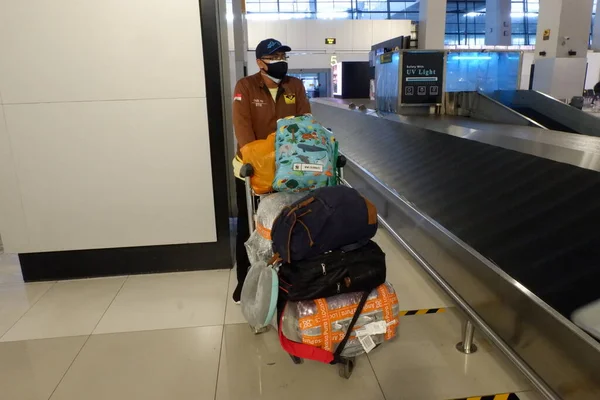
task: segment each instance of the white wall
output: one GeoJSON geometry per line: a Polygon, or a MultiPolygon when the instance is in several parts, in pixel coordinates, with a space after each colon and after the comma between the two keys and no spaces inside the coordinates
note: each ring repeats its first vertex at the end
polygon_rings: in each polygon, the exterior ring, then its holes
{"type": "Polygon", "coordinates": [[[485,25],[485,45],[492,45],[511,46],[511,8],[512,4],[511,0],[486,0],[485,25]]]}
{"type": "Polygon", "coordinates": [[[587,59],[583,58],[577,58],[566,58],[538,59],[535,63],[535,68],[534,81],[532,86],[533,90],[539,91],[561,100],[569,100],[575,96],[581,96],[584,84],[587,59]]]}
{"type": "Polygon", "coordinates": [[[444,45],[446,18],[447,0],[421,0],[419,6],[418,45],[420,49],[443,49],[444,45]]]}
{"type": "MultiPolygon", "coordinates": [[[[558,33],[559,38],[569,37],[564,46],[562,44],[562,39],[559,40],[556,57],[569,57],[568,52],[572,50],[576,51],[578,55],[582,56],[586,54],[589,46],[590,27],[592,19],[593,0],[578,0],[574,2],[571,0],[563,0],[562,11],[560,17],[560,29],[558,33]]],[[[538,34],[540,30],[538,21],[538,34]]],[[[541,10],[543,5],[539,6],[541,10]]]]}
{"type": "Polygon", "coordinates": [[[569,50],[573,50],[577,52],[578,57],[581,57],[587,52],[588,46],[592,13],[593,0],[540,0],[540,10],[537,27],[536,48],[536,58],[570,57],[568,54],[569,50]],[[550,36],[549,40],[543,40],[543,34],[546,29],[550,29],[550,36]],[[546,57],[538,56],[540,51],[546,51],[546,57]],[[570,39],[564,40],[565,36],[570,39]]]}
{"type": "Polygon", "coordinates": [[[197,0],[106,0],[99,2],[76,0],[3,0],[0,4],[0,101],[4,117],[0,122],[0,228],[6,252],[34,252],[216,241],[216,236],[199,12],[197,0]]]}
{"type": "MultiPolygon", "coordinates": [[[[587,71],[585,85],[585,89],[592,89],[596,83],[600,81],[600,53],[589,51],[587,54],[587,71]]],[[[521,76],[521,83],[520,88],[527,91],[528,87],[530,76],[530,67],[534,60],[534,52],[525,52],[523,55],[522,71],[521,76]]],[[[564,78],[558,77],[560,81],[564,78]]]]}

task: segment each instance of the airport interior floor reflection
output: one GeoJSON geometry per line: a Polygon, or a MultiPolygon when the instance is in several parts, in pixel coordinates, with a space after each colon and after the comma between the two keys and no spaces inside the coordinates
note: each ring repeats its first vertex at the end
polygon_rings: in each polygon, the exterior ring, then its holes
{"type": "Polygon", "coordinates": [[[235,284],[235,271],[224,270],[105,278],[23,284],[17,256],[0,253],[0,398],[10,400],[105,400],[158,399],[197,400],[280,399],[297,400],[331,398],[366,400],[373,399],[440,400],[499,395],[496,399],[539,400],[530,385],[502,355],[481,337],[475,336],[479,351],[467,356],[456,350],[463,318],[453,304],[410,257],[385,232],[379,232],[377,240],[387,254],[389,280],[397,291],[401,310],[440,310],[401,317],[397,339],[358,358],[356,370],[349,380],[339,378],[336,367],[310,362],[295,366],[280,346],[275,331],[255,336],[245,322],[239,308],[229,300],[235,284]]]}

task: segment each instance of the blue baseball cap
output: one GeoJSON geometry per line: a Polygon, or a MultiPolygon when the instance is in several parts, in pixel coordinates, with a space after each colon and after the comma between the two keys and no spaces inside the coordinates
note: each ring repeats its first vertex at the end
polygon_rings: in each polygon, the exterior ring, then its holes
{"type": "Polygon", "coordinates": [[[291,51],[291,48],[282,44],[281,42],[273,38],[269,38],[262,41],[257,45],[255,53],[256,53],[256,59],[260,59],[267,55],[271,55],[278,52],[283,52],[285,53],[291,51]]]}

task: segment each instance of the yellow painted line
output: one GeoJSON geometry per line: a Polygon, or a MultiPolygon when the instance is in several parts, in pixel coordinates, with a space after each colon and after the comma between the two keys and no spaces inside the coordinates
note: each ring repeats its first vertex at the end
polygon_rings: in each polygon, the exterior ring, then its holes
{"type": "Polygon", "coordinates": [[[459,399],[453,399],[456,400],[519,400],[518,394],[514,393],[505,393],[503,394],[490,395],[482,396],[478,396],[459,399]]]}

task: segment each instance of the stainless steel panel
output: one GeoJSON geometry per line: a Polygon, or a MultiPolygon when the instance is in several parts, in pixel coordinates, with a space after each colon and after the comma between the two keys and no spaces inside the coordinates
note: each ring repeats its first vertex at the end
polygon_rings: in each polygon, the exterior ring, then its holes
{"type": "MultiPolygon", "coordinates": [[[[313,112],[318,118],[320,113],[332,113],[338,110],[361,113],[413,127],[418,127],[491,145],[560,162],[595,171],[600,171],[600,138],[523,126],[503,125],[471,120],[465,118],[448,116],[410,117],[391,114],[380,114],[373,110],[361,111],[350,111],[344,100],[316,99],[312,101],[313,112]]],[[[367,120],[365,121],[366,129],[368,130],[367,120]]]]}
{"type": "Polygon", "coordinates": [[[448,100],[452,102],[456,111],[456,115],[473,118],[484,121],[495,122],[493,123],[536,127],[537,128],[546,129],[546,127],[527,117],[522,115],[492,98],[477,92],[454,92],[445,94],[448,100]]]}
{"type": "MultiPolygon", "coordinates": [[[[453,297],[478,326],[534,383],[548,399],[562,398],[572,400],[600,399],[600,344],[491,262],[429,217],[396,192],[389,180],[392,175],[384,173],[386,179],[380,179],[381,168],[395,169],[394,160],[383,160],[380,154],[369,154],[359,165],[351,160],[345,170],[345,179],[372,199],[377,206],[385,225],[397,235],[400,241],[446,291],[453,293],[453,297]]],[[[596,138],[524,128],[486,124],[488,130],[459,126],[461,119],[382,116],[370,111],[363,113],[349,110],[342,104],[333,105],[325,100],[312,105],[316,117],[333,127],[352,126],[354,135],[367,140],[376,140],[382,129],[400,133],[406,130],[418,135],[418,126],[470,140],[478,141],[550,159],[559,159],[569,164],[582,165],[589,169],[599,170],[600,141],[596,138]],[[373,120],[374,116],[388,122],[373,120]]]]}
{"type": "Polygon", "coordinates": [[[517,90],[513,91],[497,91],[489,96],[512,108],[528,108],[535,111],[540,114],[545,115],[576,132],[580,134],[600,137],[600,125],[597,118],[582,111],[566,104],[552,97],[540,92],[527,90],[517,90]]]}
{"type": "Polygon", "coordinates": [[[600,344],[555,311],[528,290],[459,239],[421,212],[366,170],[349,160],[345,172],[345,178],[349,184],[362,192],[372,200],[378,208],[385,226],[397,234],[405,246],[447,292],[454,293],[453,297],[487,337],[531,380],[539,391],[548,399],[589,400],[600,399],[600,344]]]}

